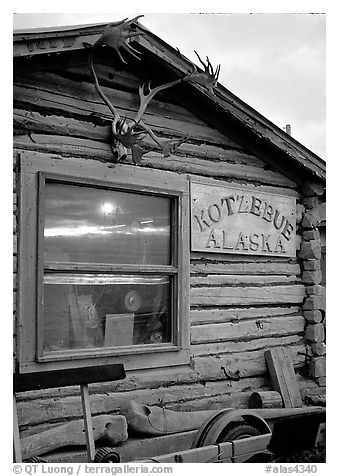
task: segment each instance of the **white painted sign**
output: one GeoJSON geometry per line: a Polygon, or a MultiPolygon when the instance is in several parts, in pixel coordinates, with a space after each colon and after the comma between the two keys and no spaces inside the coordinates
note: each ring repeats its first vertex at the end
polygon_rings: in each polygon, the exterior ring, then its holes
{"type": "Polygon", "coordinates": [[[296,201],[294,197],[259,191],[241,186],[237,187],[225,185],[204,184],[192,181],[191,186],[191,251],[221,253],[281,256],[296,257],[295,239],[296,229],[296,201]]]}

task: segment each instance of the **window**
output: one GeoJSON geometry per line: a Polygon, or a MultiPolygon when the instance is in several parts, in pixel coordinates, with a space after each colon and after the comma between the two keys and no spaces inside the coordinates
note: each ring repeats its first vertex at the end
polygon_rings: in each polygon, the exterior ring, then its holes
{"type": "Polygon", "coordinates": [[[21,277],[20,308],[20,368],[24,371],[106,363],[116,361],[124,362],[127,369],[188,363],[188,315],[187,286],[188,255],[187,219],[187,182],[182,178],[174,178],[175,174],[161,171],[157,172],[120,165],[113,167],[100,163],[90,165],[79,159],[69,159],[65,162],[39,154],[31,160],[32,154],[24,153],[21,163],[21,177],[22,195],[20,203],[21,225],[20,251],[19,272],[21,277]],[[36,254],[32,253],[35,242],[36,254]]]}

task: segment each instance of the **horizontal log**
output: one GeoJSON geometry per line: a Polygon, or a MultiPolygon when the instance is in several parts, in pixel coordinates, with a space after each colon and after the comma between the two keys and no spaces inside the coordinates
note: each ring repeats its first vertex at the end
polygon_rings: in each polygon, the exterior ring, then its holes
{"type": "Polygon", "coordinates": [[[249,399],[249,408],[282,408],[283,406],[282,398],[279,392],[275,391],[259,391],[257,392],[253,392],[249,399]]]}
{"type": "MultiPolygon", "coordinates": [[[[88,67],[78,68],[70,68],[60,74],[48,72],[37,72],[28,74],[23,76],[19,75],[15,77],[15,87],[18,87],[18,93],[21,89],[28,89],[27,94],[30,94],[28,90],[40,92],[38,94],[47,99],[52,96],[67,96],[76,103],[77,98],[81,95],[80,106],[81,108],[81,102],[96,102],[103,106],[103,110],[108,114],[108,108],[100,99],[94,87],[92,79],[89,72],[88,67]],[[75,79],[65,76],[67,70],[79,76],[75,79]],[[51,96],[46,96],[48,92],[51,96]],[[45,97],[42,93],[46,93],[45,97]]],[[[130,108],[132,105],[134,113],[138,110],[139,102],[138,90],[143,81],[134,76],[127,74],[122,71],[110,70],[106,65],[100,65],[96,69],[98,72],[98,78],[102,89],[107,96],[114,97],[114,106],[123,108],[126,103],[130,108]],[[109,80],[109,75],[114,77],[109,80]]],[[[166,94],[159,94],[149,103],[148,110],[154,114],[182,117],[191,122],[195,122],[199,125],[205,123],[186,109],[184,107],[166,102],[166,94]]]]}
{"type": "MultiPolygon", "coordinates": [[[[252,156],[237,150],[218,148],[204,144],[199,145],[186,143],[181,145],[176,154],[172,154],[169,160],[163,158],[160,152],[150,151],[143,157],[143,164],[152,165],[157,162],[159,168],[168,168],[169,164],[171,168],[185,168],[192,172],[202,169],[206,175],[223,176],[228,174],[223,169],[228,164],[230,171],[234,171],[231,176],[244,176],[244,170],[248,168],[246,173],[258,178],[260,173],[272,179],[272,183],[278,182],[283,185],[292,183],[275,172],[265,171],[261,165],[252,165],[252,156]],[[239,166],[239,172],[235,175],[235,168],[239,166]],[[187,155],[191,158],[184,158],[179,155],[187,155]],[[200,155],[206,159],[197,159],[200,155]],[[179,163],[172,164],[173,159],[179,163]],[[229,165],[226,160],[230,161],[229,165]]],[[[32,133],[40,133],[58,136],[67,136],[66,141],[71,144],[80,145],[78,141],[72,142],[73,137],[79,137],[107,143],[109,147],[103,147],[99,144],[86,144],[100,149],[107,150],[109,158],[113,156],[109,145],[112,141],[112,135],[109,123],[105,126],[100,126],[84,120],[67,117],[52,115],[47,116],[33,111],[25,111],[21,109],[14,109],[14,128],[19,130],[21,135],[24,131],[29,132],[32,138],[32,133]]],[[[146,137],[143,142],[151,148],[158,148],[151,139],[146,137]]],[[[182,132],[176,132],[176,136],[182,136],[182,132]]],[[[53,141],[53,137],[49,137],[49,141],[53,141]]],[[[176,131],[171,131],[172,137],[176,131]]],[[[38,136],[33,139],[37,142],[38,136]]]]}
{"type": "Polygon", "coordinates": [[[258,318],[255,320],[249,320],[236,322],[218,323],[198,325],[191,328],[191,343],[196,344],[206,342],[219,342],[226,341],[249,340],[267,337],[282,336],[297,334],[302,332],[305,325],[305,317],[301,316],[289,316],[258,318]]]}
{"type": "Polygon", "coordinates": [[[292,285],[288,286],[276,286],[254,287],[206,287],[192,288],[190,291],[190,304],[193,306],[212,306],[229,305],[227,306],[262,304],[301,303],[305,296],[305,287],[302,285],[292,285]]]}
{"type": "Polygon", "coordinates": [[[286,177],[279,173],[254,166],[242,164],[233,164],[226,162],[213,162],[200,159],[193,159],[190,157],[184,157],[177,155],[171,155],[169,158],[165,159],[159,154],[156,155],[151,152],[144,156],[142,166],[147,164],[157,168],[161,168],[194,174],[203,175],[210,177],[227,178],[231,177],[243,180],[265,183],[275,184],[280,186],[295,187],[294,182],[286,177]]]}
{"type": "Polygon", "coordinates": [[[216,275],[210,274],[212,275],[196,276],[192,275],[190,279],[190,285],[193,287],[197,286],[210,285],[240,286],[246,284],[258,284],[262,285],[267,284],[281,284],[290,283],[301,282],[301,277],[294,276],[274,275],[265,276],[259,275],[249,275],[251,276],[243,275],[238,276],[236,275],[223,275],[225,274],[216,275]]]}
{"type": "MultiPolygon", "coordinates": [[[[90,117],[84,119],[83,116],[75,117],[66,117],[62,114],[58,115],[54,114],[47,115],[36,111],[26,110],[17,108],[13,110],[14,126],[14,131],[19,131],[20,135],[26,131],[32,133],[44,133],[65,136],[77,137],[101,141],[110,144],[112,139],[110,120],[105,124],[99,125],[91,122],[90,117]]],[[[177,151],[182,155],[189,155],[193,161],[195,157],[202,157],[208,160],[207,164],[213,164],[212,160],[216,162],[219,166],[228,160],[233,164],[246,165],[263,169],[264,163],[255,157],[243,151],[236,148],[225,148],[203,143],[198,144],[190,143],[183,143],[177,151]]],[[[166,131],[160,126],[158,121],[154,128],[155,132],[160,131],[162,135],[165,134],[176,137],[182,137],[184,131],[178,128],[170,131],[166,131]]],[[[146,136],[143,141],[146,144],[151,148],[157,148],[154,142],[146,136]]],[[[202,139],[191,131],[190,140],[202,139]]],[[[93,144],[93,147],[102,148],[100,144],[93,144]]],[[[200,161],[196,161],[198,166],[200,161]]]]}
{"type": "MultiPolygon", "coordinates": [[[[112,115],[107,107],[101,100],[95,91],[94,86],[79,83],[75,92],[65,88],[62,93],[45,91],[39,88],[27,88],[19,86],[14,86],[14,92],[15,104],[27,104],[27,109],[37,110],[39,108],[50,111],[49,114],[60,115],[60,113],[66,113],[82,117],[95,115],[99,118],[108,120],[112,120],[112,115]]],[[[153,100],[148,107],[146,112],[143,117],[143,121],[153,129],[177,135],[182,135],[189,134],[197,139],[206,140],[217,144],[239,148],[233,141],[229,141],[225,136],[215,129],[213,129],[203,123],[199,124],[186,117],[182,117],[178,110],[172,112],[164,103],[160,103],[162,107],[156,106],[157,102],[153,100]]],[[[136,115],[139,105],[139,100],[137,95],[132,95],[129,93],[103,88],[107,96],[114,106],[121,117],[127,117],[132,120],[136,115]]]]}
{"type": "Polygon", "coordinates": [[[239,321],[243,319],[251,319],[293,314],[300,312],[300,308],[296,306],[290,307],[266,307],[232,308],[227,308],[215,309],[211,308],[205,309],[192,309],[190,312],[190,321],[191,325],[208,324],[222,322],[231,322],[239,321]]]}
{"type": "MultiPolygon", "coordinates": [[[[99,83],[108,87],[131,91],[133,92],[138,89],[142,79],[129,70],[119,69],[114,68],[113,65],[100,64],[96,64],[95,68],[99,83]]],[[[84,65],[80,65],[67,67],[57,72],[62,78],[65,77],[72,79],[76,81],[80,79],[82,81],[92,82],[92,78],[89,69],[88,64],[84,65]]],[[[47,74],[44,72],[37,72],[35,73],[30,73],[28,80],[34,84],[34,81],[41,82],[41,76],[47,74]]],[[[25,75],[22,79],[25,81],[28,75],[25,75]]],[[[47,78],[47,83],[51,80],[47,78]]]]}
{"type": "MultiPolygon", "coordinates": [[[[194,371],[201,375],[201,378],[218,379],[222,378],[239,379],[246,377],[250,377],[264,375],[267,373],[267,368],[263,349],[262,350],[231,354],[219,354],[216,356],[200,356],[191,358],[191,364],[194,371]]],[[[295,366],[302,365],[305,361],[305,353],[306,349],[305,345],[287,346],[291,353],[292,361],[295,366]]]]}
{"type": "MultiPolygon", "coordinates": [[[[165,408],[181,411],[189,411],[228,408],[248,408],[248,400],[253,390],[258,389],[263,391],[272,389],[269,378],[260,378],[254,378],[242,379],[238,382],[232,381],[213,382],[213,384],[226,385],[228,389],[233,384],[233,392],[219,395],[202,397],[197,400],[171,404],[167,404],[165,408]]],[[[320,389],[316,382],[312,380],[306,379],[297,374],[297,379],[300,390],[303,397],[311,395],[317,395],[325,389],[320,389]]],[[[39,432],[61,424],[59,423],[44,422],[23,431],[21,435],[27,435],[39,432]]],[[[134,439],[130,436],[125,445],[134,439]]],[[[212,382],[206,382],[206,385],[210,385],[212,382]]]]}
{"type": "MultiPolygon", "coordinates": [[[[200,399],[193,401],[182,401],[177,403],[169,404],[168,407],[169,409],[179,411],[187,411],[212,410],[216,410],[240,408],[248,408],[248,404],[250,396],[252,391],[245,391],[238,393],[228,394],[224,394],[211,397],[204,397],[200,399]]],[[[267,387],[263,387],[266,389],[267,387]]]]}
{"type": "Polygon", "coordinates": [[[300,275],[300,266],[298,263],[278,262],[280,261],[262,262],[259,261],[255,262],[225,262],[207,261],[203,259],[201,260],[191,260],[191,265],[190,270],[192,274],[198,273],[201,274],[226,274],[249,275],[275,275],[279,274],[286,275],[300,275]]]}
{"type": "MultiPolygon", "coordinates": [[[[90,399],[92,415],[110,413],[119,411],[119,406],[128,399],[133,399],[138,402],[148,405],[164,405],[173,404],[185,401],[193,401],[202,398],[206,398],[235,393],[239,393],[245,390],[260,388],[264,383],[263,378],[249,378],[239,382],[227,381],[198,383],[193,385],[180,385],[150,389],[136,390],[132,392],[118,392],[106,391],[105,393],[95,394],[91,392],[90,399]]],[[[48,421],[54,422],[72,419],[81,417],[82,413],[79,396],[69,396],[61,397],[59,391],[59,398],[38,398],[28,401],[17,401],[19,425],[25,427],[31,425],[41,424],[48,421]]]]}
{"type": "Polygon", "coordinates": [[[300,344],[303,340],[302,335],[296,335],[262,338],[244,341],[228,341],[213,343],[209,343],[193,344],[191,347],[191,354],[194,356],[205,356],[213,354],[213,355],[225,353],[234,353],[265,349],[269,347],[275,347],[281,345],[287,345],[300,344]]]}
{"type": "MultiPolygon", "coordinates": [[[[260,256],[250,255],[240,255],[220,253],[214,253],[212,256],[210,252],[197,252],[193,251],[191,254],[191,259],[195,261],[202,260],[208,262],[214,263],[219,262],[225,262],[258,263],[256,262],[269,264],[272,263],[283,263],[296,264],[298,259],[287,257],[279,256],[273,257],[261,255],[260,256]]],[[[260,185],[262,186],[258,186],[258,190],[263,191],[263,192],[270,188],[273,194],[274,193],[273,188],[267,187],[264,185],[260,185]]],[[[206,183],[212,182],[215,183],[215,180],[210,180],[206,178],[206,183]]],[[[294,193],[294,191],[285,189],[285,192],[290,193],[288,192],[294,193]]],[[[278,189],[281,193],[284,189],[279,188],[278,189]]],[[[252,190],[253,186],[248,188],[248,190],[252,190]]],[[[221,183],[218,181],[219,185],[221,183]]]]}
{"type": "MultiPolygon", "coordinates": [[[[258,167],[243,165],[237,165],[227,162],[216,162],[199,159],[193,159],[176,155],[172,155],[165,159],[159,152],[151,151],[144,155],[140,166],[145,167],[151,167],[156,169],[169,170],[174,172],[196,174],[217,177],[225,177],[235,179],[274,184],[281,186],[294,186],[293,182],[277,173],[262,169],[258,167]]],[[[85,156],[98,159],[102,159],[113,162],[113,157],[109,144],[106,145],[94,146],[93,142],[90,144],[86,144],[87,148],[83,149],[81,145],[79,147],[79,140],[72,137],[59,135],[32,134],[28,137],[20,136],[15,138],[15,147],[26,148],[30,150],[35,150],[65,154],[73,154],[77,153],[80,156],[85,156]]],[[[129,160],[124,163],[132,163],[130,154],[129,160]]],[[[58,126],[53,124],[54,128],[58,126]]]]}
{"type": "MultiPolygon", "coordinates": [[[[291,181],[274,172],[267,171],[263,168],[264,164],[249,154],[239,150],[233,149],[226,149],[205,144],[195,145],[197,144],[183,143],[176,153],[180,155],[189,155],[190,159],[177,158],[181,163],[177,166],[184,167],[194,166],[194,170],[201,167],[206,168],[206,175],[225,176],[228,174],[223,169],[225,162],[230,161],[230,167],[232,171],[235,167],[235,163],[242,171],[245,167],[249,167],[247,174],[251,174],[266,173],[273,179],[279,177],[279,184],[286,185],[294,185],[291,181]],[[196,159],[200,156],[208,160],[196,159]]],[[[112,140],[112,136],[109,122],[105,125],[98,125],[84,119],[52,114],[48,115],[33,111],[26,111],[22,109],[14,109],[13,113],[14,121],[14,128],[19,130],[21,134],[25,131],[32,133],[52,134],[58,136],[64,136],[77,137],[100,141],[110,144],[112,140]]],[[[155,132],[158,128],[162,133],[166,133],[177,137],[182,136],[182,129],[167,131],[159,128],[158,123],[154,130],[155,132]]],[[[149,152],[144,157],[144,162],[148,158],[150,165],[160,154],[149,152]]],[[[143,141],[151,147],[155,148],[157,147],[151,139],[146,137],[143,141]]],[[[100,148],[100,144],[93,144],[94,147],[100,148]]],[[[196,139],[195,135],[191,132],[191,138],[196,139]]],[[[161,155],[161,159],[166,165],[167,160],[163,159],[161,155]]],[[[110,146],[107,150],[111,156],[110,146]]],[[[163,167],[163,163],[159,164],[163,167]]],[[[274,179],[271,183],[275,183],[274,179]]],[[[177,156],[172,155],[172,158],[177,156]]]]}

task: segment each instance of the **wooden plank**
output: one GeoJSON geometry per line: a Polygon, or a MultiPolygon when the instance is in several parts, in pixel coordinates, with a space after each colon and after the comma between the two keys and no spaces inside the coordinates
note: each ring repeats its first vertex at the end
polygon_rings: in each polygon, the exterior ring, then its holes
{"type": "Polygon", "coordinates": [[[100,382],[118,380],[123,380],[126,376],[123,364],[111,364],[109,365],[104,365],[84,368],[78,367],[74,369],[67,369],[48,371],[33,372],[24,374],[13,374],[13,387],[15,392],[21,392],[29,390],[35,390],[53,387],[59,387],[71,385],[79,385],[94,382],[100,382]]]}
{"type": "Polygon", "coordinates": [[[240,462],[236,460],[241,457],[247,456],[248,457],[258,452],[262,452],[266,450],[271,440],[272,436],[271,434],[266,434],[264,435],[260,435],[242,439],[236,440],[232,442],[233,450],[233,455],[235,459],[234,463],[235,462],[240,462]]]}
{"type": "MultiPolygon", "coordinates": [[[[290,197],[300,198],[300,194],[297,189],[292,189],[280,187],[258,184],[259,183],[252,184],[250,183],[238,182],[237,185],[242,185],[242,187],[246,187],[246,189],[250,192],[260,191],[268,193],[276,193],[282,195],[286,195],[290,197]]],[[[209,185],[214,185],[219,182],[215,179],[209,177],[197,176],[192,177],[196,183],[198,182],[202,184],[209,185]]],[[[199,251],[199,255],[204,254],[208,257],[209,253],[200,253],[199,251]]],[[[226,255],[220,254],[221,258],[226,255]]],[[[231,181],[227,184],[231,185],[231,181]]],[[[240,257],[235,256],[236,259],[240,257]]]]}
{"type": "Polygon", "coordinates": [[[247,284],[276,284],[299,283],[301,282],[301,277],[294,275],[287,276],[281,275],[270,275],[266,276],[260,275],[248,275],[250,276],[242,275],[232,275],[222,274],[218,275],[212,274],[208,274],[203,276],[196,276],[192,275],[190,279],[190,283],[191,287],[209,285],[214,285],[212,286],[221,285],[225,286],[233,285],[237,286],[247,284]]]}
{"type": "Polygon", "coordinates": [[[89,390],[87,384],[80,385],[80,389],[82,408],[84,420],[85,435],[86,439],[86,443],[88,462],[93,462],[95,455],[95,450],[94,439],[93,426],[91,412],[89,396],[89,390]]]}
{"type": "Polygon", "coordinates": [[[219,354],[232,353],[236,354],[236,353],[262,349],[266,349],[269,347],[274,347],[280,345],[287,345],[300,344],[303,338],[303,331],[299,334],[286,336],[279,336],[264,338],[260,338],[242,341],[243,340],[233,341],[226,341],[214,343],[210,343],[192,344],[191,351],[192,356],[205,356],[211,354],[215,355],[219,354]]]}
{"type": "Polygon", "coordinates": [[[14,462],[17,463],[21,463],[22,461],[22,457],[20,441],[20,436],[19,432],[18,419],[16,401],[16,397],[14,393],[13,395],[13,448],[14,462]]]}
{"type": "Polygon", "coordinates": [[[280,186],[293,187],[296,185],[291,180],[276,172],[253,166],[241,164],[234,164],[226,162],[221,162],[209,163],[200,159],[195,159],[183,157],[176,155],[171,155],[171,157],[165,160],[160,156],[150,152],[144,158],[142,165],[150,165],[154,167],[179,171],[189,173],[221,178],[222,177],[228,177],[257,182],[275,184],[280,186]]]}
{"type": "Polygon", "coordinates": [[[195,308],[190,310],[190,322],[191,326],[203,324],[207,324],[239,321],[245,319],[250,319],[279,316],[283,315],[296,314],[300,311],[300,307],[294,306],[290,306],[280,307],[276,306],[276,307],[248,307],[243,308],[241,307],[211,308],[203,309],[195,308]]]}
{"type": "MultiPolygon", "coordinates": [[[[203,447],[185,450],[181,450],[181,451],[158,456],[148,460],[141,460],[140,463],[150,462],[165,463],[211,463],[218,462],[219,449],[217,445],[211,445],[203,447]]],[[[228,443],[231,451],[232,448],[232,444],[228,443]]]]}
{"type": "MultiPolygon", "coordinates": [[[[113,449],[120,454],[121,463],[136,461],[143,459],[156,457],[170,452],[177,452],[182,450],[191,448],[196,431],[190,431],[171,435],[159,436],[150,438],[130,436],[123,446],[113,449]]],[[[66,452],[51,453],[50,455],[46,455],[45,459],[50,463],[64,462],[73,463],[84,462],[86,461],[84,452],[78,451],[74,451],[65,453],[66,452]]]]}
{"type": "Polygon", "coordinates": [[[217,274],[256,275],[282,274],[287,275],[296,275],[300,274],[300,265],[297,263],[267,261],[263,263],[259,261],[255,263],[251,262],[223,262],[210,260],[208,261],[204,259],[191,261],[191,273],[194,274],[198,273],[209,274],[217,274]]]}
{"type": "Polygon", "coordinates": [[[303,302],[305,295],[305,287],[302,285],[292,285],[288,286],[273,286],[251,287],[206,287],[192,288],[190,291],[190,301],[192,306],[217,306],[226,305],[231,306],[242,305],[265,304],[279,304],[283,303],[290,304],[303,302]]]}
{"type": "Polygon", "coordinates": [[[205,324],[197,326],[191,327],[191,343],[196,344],[206,342],[220,342],[225,341],[248,340],[265,337],[284,336],[302,333],[305,325],[305,319],[301,314],[294,316],[286,316],[270,318],[257,318],[256,320],[222,323],[205,324]]]}
{"type": "Polygon", "coordinates": [[[274,390],[278,391],[282,396],[285,407],[302,407],[302,401],[291,358],[287,349],[280,347],[281,348],[276,348],[265,351],[265,357],[272,381],[274,390]]]}
{"type": "Polygon", "coordinates": [[[165,171],[155,170],[151,172],[147,169],[140,168],[140,167],[121,164],[117,164],[103,163],[97,160],[81,159],[74,157],[68,157],[64,159],[59,155],[52,156],[47,153],[28,151],[21,152],[21,171],[33,175],[40,171],[48,173],[56,173],[56,169],[61,174],[72,177],[79,177],[80,170],[82,181],[90,180],[94,181],[96,180],[110,184],[119,184],[124,185],[128,182],[131,187],[133,186],[148,190],[150,185],[156,190],[171,190],[173,195],[173,190],[185,192],[188,195],[188,186],[186,177],[169,171],[165,171]]]}

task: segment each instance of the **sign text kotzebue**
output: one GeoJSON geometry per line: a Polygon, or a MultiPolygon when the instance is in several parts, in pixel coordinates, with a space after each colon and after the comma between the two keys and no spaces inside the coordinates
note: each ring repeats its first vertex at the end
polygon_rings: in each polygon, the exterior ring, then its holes
{"type": "Polygon", "coordinates": [[[191,224],[192,250],[225,253],[260,254],[269,254],[285,256],[295,256],[295,199],[289,196],[285,196],[239,188],[216,186],[197,183],[191,183],[191,224]]]}

